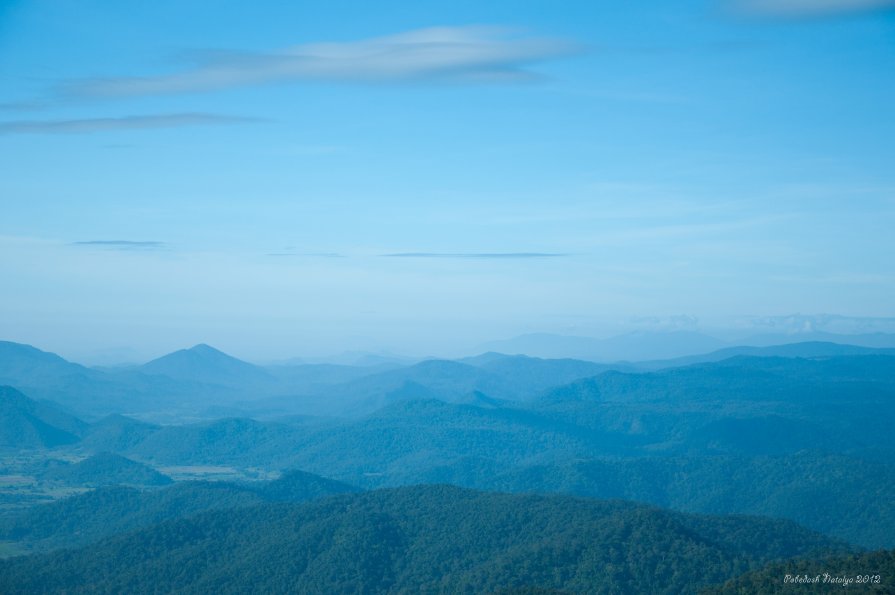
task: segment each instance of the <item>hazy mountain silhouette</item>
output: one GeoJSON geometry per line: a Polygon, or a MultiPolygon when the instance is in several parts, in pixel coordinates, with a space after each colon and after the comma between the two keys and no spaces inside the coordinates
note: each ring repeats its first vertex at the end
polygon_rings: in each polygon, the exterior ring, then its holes
{"type": "Polygon", "coordinates": [[[662,368],[679,367],[692,364],[720,361],[738,356],[770,357],[809,358],[831,357],[853,355],[895,355],[895,348],[879,348],[822,341],[807,341],[798,343],[792,343],[760,347],[743,345],[721,349],[709,353],[653,362],[638,362],[637,367],[642,368],[662,368]]]}
{"type": "Polygon", "coordinates": [[[11,448],[39,448],[52,447],[77,442],[81,433],[86,429],[87,425],[78,419],[50,405],[34,401],[12,387],[0,386],[0,446],[11,448]]]}
{"type": "Polygon", "coordinates": [[[225,385],[249,385],[273,381],[272,376],[262,368],[235,358],[205,344],[199,344],[191,348],[179,350],[156,359],[140,366],[140,371],[149,374],[167,376],[174,379],[225,385]]]}
{"type": "Polygon", "coordinates": [[[766,346],[789,344],[803,342],[825,342],[859,346],[863,347],[888,349],[895,348],[895,334],[882,332],[857,334],[842,334],[819,331],[800,331],[802,332],[778,333],[767,333],[751,335],[736,341],[741,345],[766,346]]]}
{"type": "Polygon", "coordinates": [[[635,361],[672,358],[708,352],[727,346],[725,342],[705,334],[692,331],[651,332],[639,331],[602,339],[541,333],[523,335],[512,339],[490,342],[483,346],[484,350],[554,359],[569,358],[603,362],[635,361]]]}

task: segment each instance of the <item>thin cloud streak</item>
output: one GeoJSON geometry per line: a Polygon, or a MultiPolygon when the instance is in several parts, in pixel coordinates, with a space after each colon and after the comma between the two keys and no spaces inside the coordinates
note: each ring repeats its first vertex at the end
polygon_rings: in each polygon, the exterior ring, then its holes
{"type": "Polygon", "coordinates": [[[29,134],[79,134],[123,130],[170,128],[199,125],[225,125],[260,121],[255,118],[240,117],[203,113],[180,113],[176,114],[142,115],[119,117],[60,120],[27,120],[0,122],[0,135],[29,134]]]}
{"type": "Polygon", "coordinates": [[[268,253],[264,256],[273,257],[300,257],[323,258],[344,258],[345,255],[338,253],[306,253],[284,252],[277,252],[275,253],[268,253]]]}
{"type": "Polygon", "coordinates": [[[50,106],[51,104],[45,101],[39,100],[25,100],[23,101],[17,101],[0,103],[0,110],[9,111],[35,111],[44,109],[50,106]]]}
{"type": "Polygon", "coordinates": [[[382,257],[395,258],[454,258],[477,259],[524,259],[553,258],[569,256],[567,254],[559,253],[516,252],[514,253],[439,253],[417,252],[410,252],[406,253],[394,253],[381,255],[382,257]]]}
{"type": "Polygon", "coordinates": [[[731,5],[735,11],[743,14],[768,17],[793,18],[806,18],[841,15],[876,11],[895,8],[895,0],[734,0],[731,5]]]}
{"type": "Polygon", "coordinates": [[[70,245],[77,246],[96,247],[105,249],[129,251],[132,250],[159,250],[167,247],[166,242],[156,241],[142,241],[120,240],[89,240],[87,241],[80,241],[74,242],[70,245]]]}
{"type": "Polygon", "coordinates": [[[533,63],[578,51],[576,45],[560,40],[517,36],[512,30],[498,27],[465,26],[421,29],[394,35],[350,42],[317,43],[294,46],[270,53],[256,53],[236,51],[194,53],[195,68],[177,73],[146,77],[115,77],[72,81],[61,88],[63,95],[82,97],[122,97],[201,92],[237,87],[304,80],[376,83],[427,80],[493,83],[527,81],[538,77],[526,68],[533,63]]]}

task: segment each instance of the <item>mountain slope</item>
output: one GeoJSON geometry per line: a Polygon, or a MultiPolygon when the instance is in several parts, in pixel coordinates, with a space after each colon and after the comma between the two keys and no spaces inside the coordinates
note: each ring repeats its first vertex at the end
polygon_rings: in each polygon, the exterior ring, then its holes
{"type": "Polygon", "coordinates": [[[559,359],[568,358],[601,362],[636,361],[666,359],[709,352],[726,346],[726,342],[701,333],[690,331],[651,332],[639,331],[602,339],[541,333],[524,335],[507,340],[491,342],[483,346],[485,350],[513,354],[522,354],[535,357],[559,359]]]}
{"type": "Polygon", "coordinates": [[[471,472],[465,476],[458,474],[456,480],[485,489],[516,492],[560,493],[597,498],[615,498],[638,501],[678,510],[715,514],[749,514],[791,519],[804,526],[867,548],[895,547],[895,466],[842,456],[802,452],[791,456],[646,457],[635,459],[610,458],[529,466],[488,473],[471,472]]]}
{"type": "Polygon", "coordinates": [[[72,486],[85,487],[120,485],[153,486],[160,486],[172,483],[171,479],[165,475],[146,465],[113,453],[103,452],[92,456],[73,464],[56,465],[47,470],[43,475],[42,479],[62,482],[72,486]]]}
{"type": "Polygon", "coordinates": [[[806,341],[804,342],[767,346],[742,346],[730,347],[703,354],[673,359],[648,362],[638,362],[637,366],[643,369],[653,369],[678,367],[701,363],[715,362],[738,356],[766,357],[809,358],[823,358],[845,356],[874,355],[895,355],[895,348],[876,348],[821,341],[806,341]]]}
{"type": "Polygon", "coordinates": [[[262,368],[248,363],[228,355],[208,345],[200,344],[190,348],[177,351],[148,362],[140,367],[141,372],[152,375],[162,375],[175,379],[214,384],[243,386],[270,382],[274,379],[262,368]]]}
{"type": "Polygon", "coordinates": [[[883,595],[895,592],[895,550],[872,552],[833,557],[820,560],[803,560],[775,563],[728,581],[721,586],[710,587],[700,591],[701,595],[738,595],[744,593],[758,593],[770,595],[781,593],[854,592],[883,595]],[[784,580],[786,576],[820,580],[816,583],[810,582],[798,583],[784,580]]]}
{"type": "Polygon", "coordinates": [[[147,436],[125,452],[143,460],[175,465],[192,464],[229,464],[237,462],[249,466],[255,466],[260,463],[282,462],[289,454],[300,447],[306,432],[300,428],[285,425],[242,418],[228,418],[212,422],[179,426],[163,426],[147,436]]]}
{"type": "Polygon", "coordinates": [[[9,384],[16,385],[34,378],[57,377],[84,374],[89,372],[87,368],[67,361],[58,355],[40,350],[32,346],[6,341],[0,341],[0,384],[9,384]]]}
{"type": "Polygon", "coordinates": [[[256,484],[235,484],[227,482],[185,482],[154,490],[141,490],[125,487],[103,487],[54,502],[0,515],[0,540],[14,542],[16,548],[32,551],[44,551],[87,544],[102,538],[163,522],[213,510],[232,509],[256,505],[266,502],[303,502],[330,495],[356,492],[357,488],[318,476],[298,471],[290,471],[277,480],[256,484]]]}
{"type": "Polygon", "coordinates": [[[86,431],[79,446],[88,452],[121,452],[132,448],[160,429],[160,426],[150,424],[125,416],[116,414],[103,418],[97,422],[90,425],[86,431]]]}
{"type": "Polygon", "coordinates": [[[274,505],[211,513],[167,523],[101,542],[89,548],[0,562],[7,593],[46,592],[219,592],[309,593],[490,592],[505,588],[555,588],[574,593],[682,593],[721,581],[774,560],[829,551],[843,551],[839,544],[791,523],[755,518],[716,518],[673,513],[630,503],[482,493],[444,486],[421,486],[330,498],[306,504],[274,505]]]}
{"type": "Polygon", "coordinates": [[[0,447],[13,448],[43,448],[71,444],[79,440],[78,435],[86,429],[86,423],[49,405],[35,401],[10,386],[0,386],[0,447]]]}

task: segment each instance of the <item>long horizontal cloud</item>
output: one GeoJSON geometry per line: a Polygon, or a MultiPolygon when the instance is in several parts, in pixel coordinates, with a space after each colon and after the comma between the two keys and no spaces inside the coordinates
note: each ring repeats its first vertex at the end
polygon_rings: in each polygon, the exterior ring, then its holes
{"type": "Polygon", "coordinates": [[[69,134],[124,130],[166,128],[199,125],[218,125],[257,121],[256,119],[203,113],[181,113],[179,114],[168,114],[61,120],[24,120],[0,122],[0,135],[21,134],[69,134]]]}
{"type": "Polygon", "coordinates": [[[394,253],[380,255],[384,257],[395,258],[459,258],[482,259],[519,259],[550,258],[567,256],[566,254],[556,253],[521,252],[499,253],[440,253],[418,252],[410,252],[406,253],[394,253]]]}
{"type": "Polygon", "coordinates": [[[155,241],[108,240],[89,240],[73,242],[72,245],[77,246],[85,246],[116,250],[156,250],[163,249],[168,246],[165,242],[155,241]]]}
{"type": "Polygon", "coordinates": [[[320,258],[345,258],[345,255],[339,253],[329,252],[314,252],[302,253],[286,251],[287,252],[281,252],[267,253],[266,256],[271,257],[297,257],[320,258]]]}
{"type": "Polygon", "coordinates": [[[762,16],[792,18],[828,16],[895,8],[895,0],[735,0],[733,4],[734,8],[744,13],[762,16]]]}
{"type": "Polygon", "coordinates": [[[350,42],[304,44],[269,53],[231,52],[208,52],[196,56],[194,68],[173,74],[145,77],[119,77],[74,81],[63,87],[63,93],[79,96],[104,97],[153,95],[196,92],[276,82],[315,80],[362,82],[379,82],[436,79],[475,82],[498,82],[524,80],[535,77],[526,67],[534,62],[574,51],[574,45],[560,40],[517,36],[505,28],[466,26],[421,29],[390,36],[350,42]]]}

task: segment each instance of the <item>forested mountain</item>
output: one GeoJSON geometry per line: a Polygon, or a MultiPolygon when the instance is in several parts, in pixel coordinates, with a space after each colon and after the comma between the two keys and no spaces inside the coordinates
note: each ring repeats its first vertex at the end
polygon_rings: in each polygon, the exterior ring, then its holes
{"type": "Polygon", "coordinates": [[[311,474],[292,470],[277,480],[244,484],[193,481],[178,483],[162,489],[142,490],[126,487],[103,487],[57,501],[7,513],[0,515],[0,542],[13,542],[19,552],[42,551],[85,544],[107,537],[173,519],[182,518],[212,510],[227,510],[260,504],[266,502],[302,502],[326,496],[359,491],[352,486],[311,474]]]}
{"type": "Polygon", "coordinates": [[[270,422],[262,422],[245,418],[230,418],[195,424],[162,426],[125,451],[139,458],[162,464],[235,464],[247,466],[257,466],[265,461],[284,464],[294,451],[301,447],[308,432],[300,427],[270,422]]]}
{"type": "Polygon", "coordinates": [[[492,469],[491,476],[475,465],[456,465],[449,479],[458,484],[511,492],[553,492],[600,498],[615,498],[645,502],[673,509],[716,514],[737,513],[792,519],[805,526],[868,548],[895,547],[895,465],[868,461],[849,457],[802,452],[791,456],[734,457],[730,456],[696,457],[647,457],[632,459],[607,458],[513,468],[507,471],[492,469]]]}
{"type": "Polygon", "coordinates": [[[148,466],[113,453],[101,452],[76,463],[61,463],[57,462],[42,473],[41,479],[61,482],[73,486],[91,487],[119,485],[152,486],[169,485],[172,479],[148,466]]]}
{"type": "MultiPolygon", "coordinates": [[[[249,478],[296,468],[369,489],[424,483],[450,483],[473,488],[520,492],[555,492],[604,498],[624,498],[692,512],[758,514],[790,519],[864,547],[895,547],[895,471],[891,462],[895,451],[895,356],[875,353],[856,354],[810,357],[740,357],[644,373],[628,368],[608,370],[595,363],[486,354],[460,362],[432,360],[400,369],[376,370],[341,383],[343,369],[314,368],[334,382],[319,396],[280,397],[284,399],[330,399],[340,407],[388,403],[375,411],[346,418],[283,417],[280,421],[239,417],[164,426],[116,415],[88,424],[16,393],[0,405],[19,413],[9,428],[22,428],[23,415],[36,407],[72,431],[42,435],[37,429],[8,431],[13,449],[31,445],[37,455],[3,460],[12,487],[2,491],[3,503],[16,506],[57,497],[54,485],[146,484],[124,479],[52,479],[49,470],[79,469],[66,463],[108,451],[152,468],[184,468],[185,478],[201,478],[204,468],[231,478],[249,478]],[[544,388],[539,397],[521,401],[494,396],[522,397],[521,386],[546,386],[558,378],[573,379],[571,383],[544,388]]],[[[791,355],[829,351],[829,346],[790,348],[791,355]]],[[[153,404],[163,410],[166,400],[153,404]]]]}
{"type": "Polygon", "coordinates": [[[845,550],[841,544],[787,522],[745,517],[720,518],[673,513],[636,504],[551,497],[480,493],[447,486],[419,486],[330,498],[306,504],[265,505],[219,512],[168,522],[77,550],[0,561],[0,576],[6,593],[59,592],[217,592],[314,593],[357,592],[380,593],[416,591],[489,592],[509,588],[553,588],[573,593],[688,593],[776,560],[845,550]]]}
{"type": "MultiPolygon", "coordinates": [[[[363,403],[392,386],[405,386],[389,405],[356,419],[270,422],[241,418],[160,427],[125,417],[110,417],[79,431],[83,438],[69,446],[81,456],[110,451],[153,466],[200,465],[278,471],[295,467],[367,488],[443,482],[478,488],[625,498],[697,512],[762,514],[791,519],[867,547],[895,547],[895,475],[891,462],[895,447],[895,357],[875,354],[806,358],[740,356],[721,361],[645,373],[613,370],[544,391],[543,397],[522,403],[499,399],[474,388],[515,376],[526,380],[547,368],[547,377],[572,376],[594,369],[580,362],[555,362],[490,354],[466,364],[436,360],[351,381],[363,403]],[[457,403],[419,396],[437,390],[454,393],[457,403]]],[[[40,469],[20,472],[40,477],[40,469]]]]}
{"type": "Polygon", "coordinates": [[[79,445],[90,452],[97,452],[108,451],[119,452],[127,450],[137,445],[159,430],[159,426],[140,421],[120,414],[114,414],[101,419],[88,427],[79,445]]]}

